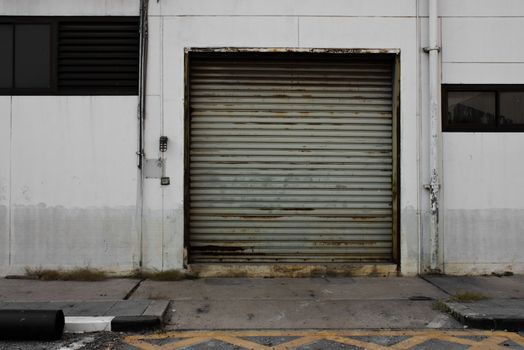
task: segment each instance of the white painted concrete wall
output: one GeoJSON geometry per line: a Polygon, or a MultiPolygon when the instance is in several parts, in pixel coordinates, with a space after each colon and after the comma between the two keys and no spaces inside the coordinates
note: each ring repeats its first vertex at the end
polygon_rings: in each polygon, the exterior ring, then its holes
{"type": "Polygon", "coordinates": [[[11,110],[11,97],[7,96],[0,96],[0,267],[0,274],[2,274],[3,270],[9,266],[9,255],[10,249],[9,245],[10,235],[10,221],[11,171],[11,110]]]}
{"type": "MultiPolygon", "coordinates": [[[[524,146],[524,133],[444,133],[443,138],[444,191],[442,221],[444,232],[444,268],[446,273],[453,274],[471,273],[475,274],[490,273],[494,271],[511,271],[524,274],[524,230],[524,164],[521,159],[524,146]]],[[[456,4],[449,0],[443,6],[441,14],[445,16],[442,20],[442,83],[485,84],[524,84],[524,49],[521,44],[524,38],[524,2],[516,0],[492,1],[460,1],[456,4]]]]}
{"type": "MultiPolygon", "coordinates": [[[[144,185],[143,237],[140,241],[136,211],[137,196],[136,147],[136,97],[0,97],[0,264],[4,272],[31,266],[96,266],[118,270],[136,267],[142,253],[144,267],[159,269],[183,267],[184,79],[184,49],[194,47],[387,48],[401,50],[401,267],[406,276],[425,270],[428,252],[428,197],[422,185],[428,181],[427,134],[427,58],[421,49],[427,43],[427,0],[266,0],[161,0],[150,2],[150,38],[145,151],[147,158],[164,157],[171,185],[161,187],[158,179],[146,179],[144,185]],[[161,134],[169,137],[169,149],[163,156],[158,151],[158,138],[161,134]]],[[[518,161],[518,150],[524,146],[521,134],[454,134],[443,134],[443,188],[441,208],[443,269],[448,273],[481,272],[511,268],[517,272],[524,272],[524,253],[518,251],[522,239],[518,228],[524,219],[521,176],[524,168],[518,161]]],[[[441,0],[442,56],[442,79],[444,83],[524,83],[524,50],[518,46],[524,32],[524,3],[520,0],[441,0]]],[[[138,0],[0,0],[0,15],[138,15],[138,0]]]]}
{"type": "MultiPolygon", "coordinates": [[[[138,266],[140,249],[138,237],[136,205],[137,199],[136,143],[137,135],[136,116],[137,96],[0,96],[0,275],[23,272],[25,267],[64,268],[87,266],[114,271],[128,271],[138,266]]],[[[0,0],[0,15],[138,15],[138,2],[131,0],[62,1],[58,0],[0,0]]]]}
{"type": "Polygon", "coordinates": [[[0,257],[4,264],[3,268],[12,273],[20,271],[26,266],[41,267],[66,267],[80,266],[103,267],[110,270],[128,270],[137,265],[138,257],[135,204],[137,183],[136,158],[132,151],[136,144],[136,96],[100,96],[96,97],[82,96],[59,97],[41,96],[17,96],[1,98],[2,132],[6,134],[2,139],[2,165],[7,160],[11,166],[2,167],[4,173],[0,177],[2,192],[2,214],[2,248],[0,257]]]}

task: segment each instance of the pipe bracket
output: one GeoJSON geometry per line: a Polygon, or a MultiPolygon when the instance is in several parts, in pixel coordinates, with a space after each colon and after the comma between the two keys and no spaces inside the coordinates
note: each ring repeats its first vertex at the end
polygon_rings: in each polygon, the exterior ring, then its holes
{"type": "Polygon", "coordinates": [[[432,47],[424,47],[423,50],[425,53],[430,53],[431,51],[435,51],[439,52],[441,51],[441,47],[439,46],[434,46],[432,47]]]}

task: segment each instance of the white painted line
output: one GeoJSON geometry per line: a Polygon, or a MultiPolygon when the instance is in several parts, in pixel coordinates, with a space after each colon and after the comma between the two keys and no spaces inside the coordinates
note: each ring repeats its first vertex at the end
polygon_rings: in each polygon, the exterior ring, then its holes
{"type": "Polygon", "coordinates": [[[102,316],[100,317],[65,317],[65,323],[64,332],[69,333],[97,332],[104,331],[111,331],[111,322],[115,316],[102,316]]]}

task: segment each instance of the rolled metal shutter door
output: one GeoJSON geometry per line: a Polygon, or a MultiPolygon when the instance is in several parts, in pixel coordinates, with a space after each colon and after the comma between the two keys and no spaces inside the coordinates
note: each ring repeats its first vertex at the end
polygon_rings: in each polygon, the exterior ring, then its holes
{"type": "Polygon", "coordinates": [[[384,59],[370,59],[365,57],[298,55],[211,55],[191,57],[189,61],[190,133],[189,158],[189,231],[190,263],[224,263],[251,262],[292,263],[303,262],[314,263],[380,261],[392,261],[392,61],[384,59]]]}

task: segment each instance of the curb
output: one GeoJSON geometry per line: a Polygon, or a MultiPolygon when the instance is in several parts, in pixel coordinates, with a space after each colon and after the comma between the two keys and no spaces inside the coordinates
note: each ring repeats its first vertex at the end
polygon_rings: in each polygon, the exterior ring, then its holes
{"type": "Polygon", "coordinates": [[[492,330],[498,330],[513,331],[515,332],[524,330],[524,317],[520,318],[513,317],[495,316],[470,312],[466,306],[456,303],[444,303],[447,312],[458,321],[467,326],[473,328],[492,330]]]}
{"type": "Polygon", "coordinates": [[[65,317],[65,321],[64,332],[69,333],[112,331],[123,332],[155,330],[163,327],[170,313],[172,301],[164,300],[151,301],[151,303],[141,315],[127,316],[83,316],[65,317]]]}
{"type": "Polygon", "coordinates": [[[111,322],[111,330],[114,331],[124,332],[131,331],[138,331],[159,329],[164,325],[160,317],[152,316],[119,316],[114,318],[111,322]]]}
{"type": "Polygon", "coordinates": [[[161,317],[153,316],[98,316],[96,317],[65,317],[65,321],[64,332],[69,333],[84,333],[91,332],[114,331],[119,332],[152,330],[161,328],[163,325],[163,321],[161,317]]]}
{"type": "Polygon", "coordinates": [[[462,323],[472,328],[475,328],[491,330],[500,330],[516,332],[524,330],[524,319],[511,319],[505,318],[501,319],[497,318],[490,318],[474,317],[464,316],[460,318],[463,319],[462,323]]]}
{"type": "Polygon", "coordinates": [[[87,316],[79,316],[75,317],[65,317],[65,321],[64,330],[65,333],[75,333],[92,332],[107,331],[111,331],[111,323],[114,317],[110,316],[93,317],[87,316]]]}
{"type": "Polygon", "coordinates": [[[98,301],[75,301],[67,302],[63,301],[41,302],[0,302],[0,310],[4,311],[14,309],[27,312],[33,310],[43,311],[48,310],[59,310],[64,313],[62,317],[64,321],[64,332],[68,333],[114,331],[143,331],[157,329],[163,327],[172,311],[171,307],[172,303],[170,300],[120,300],[98,301]]]}

